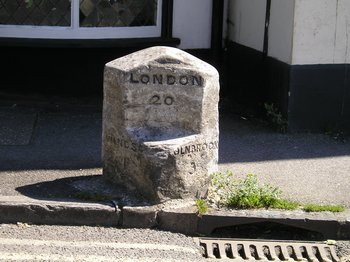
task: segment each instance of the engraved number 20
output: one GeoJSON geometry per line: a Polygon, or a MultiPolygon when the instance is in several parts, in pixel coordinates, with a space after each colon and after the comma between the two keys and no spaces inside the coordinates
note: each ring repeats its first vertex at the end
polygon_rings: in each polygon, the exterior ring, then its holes
{"type": "Polygon", "coordinates": [[[157,95],[153,95],[150,100],[150,104],[155,105],[160,105],[164,104],[169,106],[173,104],[174,102],[174,98],[171,96],[166,96],[162,98],[160,97],[162,96],[157,95]]]}

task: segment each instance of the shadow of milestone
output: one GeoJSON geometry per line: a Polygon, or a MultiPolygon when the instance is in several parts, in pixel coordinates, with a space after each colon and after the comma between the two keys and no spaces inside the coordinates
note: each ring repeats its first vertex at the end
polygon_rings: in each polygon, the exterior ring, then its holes
{"type": "MultiPolygon", "coordinates": [[[[94,168],[101,168],[102,118],[102,110],[100,106],[89,109],[76,106],[63,110],[61,106],[53,109],[28,107],[21,107],[17,106],[13,108],[7,105],[0,108],[0,171],[41,170],[55,169],[60,170],[94,168]]],[[[236,114],[223,111],[220,116],[219,163],[233,163],[291,159],[307,159],[350,155],[350,138],[345,141],[338,141],[326,134],[282,134],[272,130],[262,123],[256,120],[246,120],[236,114]]]]}
{"type": "Polygon", "coordinates": [[[143,206],[148,204],[141,196],[131,192],[121,185],[115,185],[106,180],[99,174],[95,174],[95,175],[65,178],[18,187],[16,190],[23,195],[32,198],[49,201],[57,201],[61,200],[73,202],[92,202],[111,203],[117,206],[143,206]]]}

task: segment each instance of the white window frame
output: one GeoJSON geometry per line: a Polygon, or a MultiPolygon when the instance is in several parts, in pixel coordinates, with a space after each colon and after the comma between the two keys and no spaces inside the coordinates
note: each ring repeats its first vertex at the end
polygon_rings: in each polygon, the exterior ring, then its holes
{"type": "Polygon", "coordinates": [[[79,27],[79,0],[71,0],[71,26],[66,27],[58,26],[46,26],[12,25],[0,25],[0,37],[17,38],[52,39],[112,39],[158,37],[162,36],[161,35],[162,0],[158,0],[157,7],[157,18],[155,26],[144,26],[122,27],[79,27]]]}

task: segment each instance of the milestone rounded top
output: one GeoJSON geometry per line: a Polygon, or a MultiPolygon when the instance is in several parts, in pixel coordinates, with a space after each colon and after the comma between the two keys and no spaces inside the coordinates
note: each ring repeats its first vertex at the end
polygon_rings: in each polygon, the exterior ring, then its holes
{"type": "Polygon", "coordinates": [[[182,69],[186,69],[198,71],[205,73],[209,75],[218,75],[217,71],[214,67],[209,64],[186,52],[177,48],[162,46],[155,46],[138,51],[114,60],[106,64],[106,67],[113,68],[126,72],[143,67],[168,67],[182,69]]]}

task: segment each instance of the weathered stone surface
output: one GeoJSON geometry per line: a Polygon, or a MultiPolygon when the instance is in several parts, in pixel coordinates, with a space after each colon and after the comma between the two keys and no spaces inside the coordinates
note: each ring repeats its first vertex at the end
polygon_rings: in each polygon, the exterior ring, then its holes
{"type": "Polygon", "coordinates": [[[138,191],[151,201],[160,202],[168,199],[201,197],[206,194],[209,178],[209,174],[217,170],[218,152],[218,119],[219,77],[217,71],[210,65],[178,49],[166,47],[153,47],[123,57],[106,64],[104,79],[103,141],[103,172],[105,177],[117,183],[121,183],[130,189],[138,191]]]}
{"type": "Polygon", "coordinates": [[[200,218],[197,213],[197,209],[195,206],[193,201],[189,202],[175,202],[169,201],[158,213],[158,228],[162,230],[166,230],[185,234],[190,235],[195,235],[197,232],[197,225],[200,218]]]}
{"type": "Polygon", "coordinates": [[[61,202],[52,201],[50,202],[37,201],[31,202],[21,202],[5,201],[7,202],[0,201],[0,223],[8,223],[23,222],[27,223],[55,225],[57,224],[68,225],[85,225],[94,226],[98,225],[103,226],[118,226],[120,211],[112,206],[99,204],[85,203],[61,202]]]}
{"type": "Polygon", "coordinates": [[[156,207],[152,206],[148,207],[123,207],[123,218],[122,225],[123,227],[132,228],[153,228],[157,226],[157,213],[158,211],[156,207]]]}

